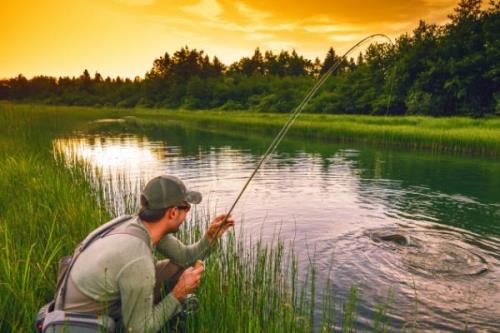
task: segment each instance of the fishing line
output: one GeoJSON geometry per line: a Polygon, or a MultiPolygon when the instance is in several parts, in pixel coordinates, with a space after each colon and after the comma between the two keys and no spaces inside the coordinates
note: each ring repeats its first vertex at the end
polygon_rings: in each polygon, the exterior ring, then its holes
{"type": "Polygon", "coordinates": [[[273,153],[297,118],[303,110],[306,105],[310,101],[317,91],[326,81],[332,74],[342,63],[350,53],[367,40],[377,37],[381,37],[387,39],[392,45],[392,41],[386,34],[374,34],[364,38],[353,46],[324,73],[309,90],[304,98],[301,102],[291,113],[289,117],[281,129],[275,137],[251,174],[242,188],[226,215],[226,216],[217,230],[214,239],[216,239],[221,229],[225,224],[228,218],[245,191],[252,180],[269,155],[273,153]]]}

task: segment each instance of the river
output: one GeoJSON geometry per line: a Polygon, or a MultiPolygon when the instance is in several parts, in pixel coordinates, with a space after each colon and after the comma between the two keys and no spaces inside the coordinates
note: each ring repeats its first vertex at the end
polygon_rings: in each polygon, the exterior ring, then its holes
{"type": "MultiPolygon", "coordinates": [[[[412,328],[416,321],[416,331],[449,332],[492,332],[500,330],[500,164],[498,160],[467,156],[441,155],[368,146],[286,139],[259,172],[235,209],[234,215],[245,234],[269,240],[278,237],[290,241],[299,255],[299,268],[306,272],[311,259],[318,268],[318,285],[324,285],[328,277],[339,298],[345,298],[351,285],[359,289],[358,314],[355,321],[358,331],[369,330],[380,302],[388,304],[389,328],[395,331],[412,328]]],[[[104,178],[110,207],[117,215],[127,210],[122,198],[129,195],[132,207],[141,188],[148,179],[160,174],[173,174],[183,179],[188,186],[203,193],[204,200],[197,209],[223,213],[231,204],[272,138],[247,135],[218,134],[173,125],[160,132],[140,134],[95,133],[91,135],[79,133],[54,140],[54,148],[69,157],[83,158],[91,167],[89,172],[104,178]]]]}

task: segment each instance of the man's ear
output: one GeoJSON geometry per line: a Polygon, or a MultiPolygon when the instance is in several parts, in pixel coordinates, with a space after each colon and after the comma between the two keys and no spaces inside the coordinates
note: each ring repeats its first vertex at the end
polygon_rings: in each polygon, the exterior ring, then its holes
{"type": "Polygon", "coordinates": [[[174,208],[170,208],[168,209],[167,209],[164,216],[168,218],[169,219],[171,219],[175,217],[176,211],[174,208]]]}

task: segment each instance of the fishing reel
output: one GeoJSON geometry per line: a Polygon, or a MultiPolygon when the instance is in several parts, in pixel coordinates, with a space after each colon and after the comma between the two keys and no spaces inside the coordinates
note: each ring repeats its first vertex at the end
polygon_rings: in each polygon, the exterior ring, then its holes
{"type": "Polygon", "coordinates": [[[182,307],[182,310],[180,314],[183,317],[187,317],[191,316],[195,314],[199,311],[200,305],[199,301],[196,295],[194,294],[188,294],[181,303],[182,307]]]}

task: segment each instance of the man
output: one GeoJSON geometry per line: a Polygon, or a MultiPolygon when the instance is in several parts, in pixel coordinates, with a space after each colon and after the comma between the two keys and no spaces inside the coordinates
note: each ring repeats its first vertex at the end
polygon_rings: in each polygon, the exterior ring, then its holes
{"type": "Polygon", "coordinates": [[[65,311],[100,313],[107,312],[113,319],[120,320],[127,332],[155,332],[161,329],[169,319],[181,311],[183,299],[199,286],[204,268],[202,264],[193,265],[207,254],[210,246],[229,228],[234,225],[234,221],[230,216],[223,225],[225,215],[219,215],[209,225],[206,233],[198,243],[186,246],[173,236],[185,220],[191,205],[201,203],[201,193],[188,191],[181,180],[173,176],[159,176],[149,181],[141,195],[141,208],[138,215],[133,217],[115,231],[95,241],[79,256],[70,272],[64,306],[65,311]],[[153,254],[155,249],[168,259],[157,262],[153,254]]]}

